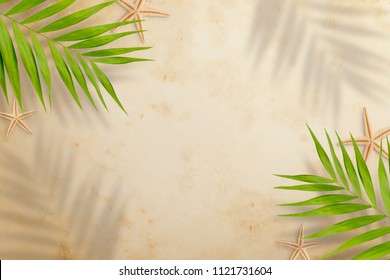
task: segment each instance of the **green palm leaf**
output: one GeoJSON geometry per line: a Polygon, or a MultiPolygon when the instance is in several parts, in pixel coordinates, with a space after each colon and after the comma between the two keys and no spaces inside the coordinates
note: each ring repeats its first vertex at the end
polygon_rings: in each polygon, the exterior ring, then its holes
{"type": "Polygon", "coordinates": [[[0,85],[7,100],[8,102],[8,97],[7,90],[6,81],[5,77],[4,64],[2,56],[1,48],[0,50],[0,85]]]}
{"type": "Polygon", "coordinates": [[[327,205],[314,210],[309,211],[300,213],[290,214],[285,214],[280,216],[283,216],[298,217],[319,216],[329,216],[346,214],[355,212],[371,208],[371,206],[362,204],[348,203],[344,203],[342,204],[337,204],[327,205]]]}
{"type": "Polygon", "coordinates": [[[346,176],[339,160],[337,156],[336,155],[334,148],[329,135],[327,131],[325,131],[326,133],[327,138],[331,153],[333,162],[334,162],[336,170],[338,174],[341,181],[345,187],[349,190],[349,186],[346,176]]]}
{"type": "Polygon", "coordinates": [[[31,47],[27,39],[22,31],[17,24],[13,20],[12,25],[15,37],[15,40],[17,45],[24,65],[37,94],[43,106],[45,107],[45,104],[39,75],[38,70],[37,64],[31,47]]]}
{"type": "Polygon", "coordinates": [[[280,204],[277,206],[306,206],[325,205],[333,204],[337,203],[344,202],[356,199],[358,197],[354,196],[341,194],[332,194],[330,195],[325,195],[319,196],[305,201],[294,203],[284,204],[280,204]]]}
{"type": "Polygon", "coordinates": [[[22,24],[26,24],[35,22],[40,21],[49,17],[56,14],[65,9],[77,1],[78,0],[64,0],[51,6],[41,11],[22,21],[22,24]]]}
{"type": "Polygon", "coordinates": [[[339,247],[333,251],[323,256],[323,258],[328,258],[333,255],[340,252],[364,243],[384,236],[388,234],[390,234],[390,227],[382,227],[384,228],[380,228],[369,231],[354,237],[344,243],[339,247]]]}
{"type": "Polygon", "coordinates": [[[84,56],[97,57],[103,57],[121,55],[126,54],[132,52],[150,49],[150,47],[134,47],[132,48],[118,48],[106,49],[88,52],[84,53],[84,56]]]}
{"type": "Polygon", "coordinates": [[[368,225],[381,220],[385,219],[387,217],[384,215],[370,215],[368,216],[363,216],[346,220],[335,224],[321,231],[311,235],[310,235],[305,238],[318,238],[322,237],[341,233],[345,232],[368,225]]]}
{"type": "Polygon", "coordinates": [[[94,76],[93,72],[87,63],[81,55],[78,55],[78,58],[82,67],[88,78],[94,87],[97,93],[100,100],[105,108],[108,110],[108,109],[105,102],[103,97],[99,86],[95,76],[94,76]]]}
{"type": "Polygon", "coordinates": [[[330,185],[326,184],[306,184],[306,185],[286,186],[281,186],[275,187],[276,189],[291,190],[310,191],[316,192],[335,191],[342,190],[343,188],[339,186],[330,185]]]}
{"type": "Polygon", "coordinates": [[[336,175],[331,162],[329,158],[324,149],[314,134],[312,130],[308,127],[311,135],[315,143],[316,149],[319,157],[323,165],[327,171],[330,176],[336,181],[337,179],[336,175]]]}
{"type": "Polygon", "coordinates": [[[67,48],[63,48],[64,53],[71,70],[76,79],[86,95],[89,100],[96,109],[96,106],[93,100],[87,85],[86,80],[82,71],[77,62],[67,48]]]}
{"type": "Polygon", "coordinates": [[[89,18],[106,7],[116,2],[117,1],[112,1],[108,2],[93,6],[89,8],[73,13],[58,20],[49,24],[41,29],[40,28],[38,32],[43,33],[56,31],[64,29],[70,27],[79,23],[89,18]]]}
{"type": "MultiPolygon", "coordinates": [[[[54,64],[60,77],[76,104],[82,109],[81,101],[78,96],[78,87],[82,90],[92,106],[96,108],[88,83],[92,85],[102,105],[107,109],[101,89],[105,89],[123,111],[126,112],[119,99],[112,84],[107,76],[97,64],[122,64],[145,61],[149,59],[122,56],[130,53],[149,49],[149,47],[106,48],[97,50],[96,48],[143,31],[132,31],[115,34],[105,34],[114,28],[135,23],[135,21],[111,23],[83,28],[77,28],[77,24],[86,20],[118,1],[117,0],[105,2],[62,16],[57,15],[73,4],[78,0],[62,0],[40,10],[41,5],[47,0],[21,0],[7,11],[0,11],[0,87],[8,101],[7,78],[22,109],[23,109],[22,94],[20,79],[20,71],[24,68],[41,103],[46,110],[43,83],[45,83],[51,107],[52,101],[52,75],[50,71],[50,63],[54,64]],[[47,33],[60,30],[64,31],[64,35],[51,38],[47,33]],[[52,22],[41,24],[45,20],[55,16],[57,18],[52,22]],[[45,43],[49,45],[50,55],[45,52],[45,43]],[[34,28],[27,25],[31,23],[35,23],[34,28]],[[30,16],[22,18],[28,12],[30,16]],[[7,27],[7,20],[12,28],[7,27]],[[73,31],[66,31],[72,26],[73,31]],[[18,15],[17,19],[11,17],[18,15]],[[18,64],[19,58],[22,63],[18,64]]],[[[0,0],[0,4],[8,1],[0,0]]]]}
{"type": "Polygon", "coordinates": [[[30,31],[30,35],[32,39],[33,47],[36,57],[37,63],[39,67],[40,72],[47,86],[50,104],[51,106],[52,100],[51,93],[52,89],[51,82],[51,77],[50,70],[46,55],[44,50],[41,44],[36,36],[34,32],[30,31]]]}
{"type": "Polygon", "coordinates": [[[282,178],[284,178],[299,181],[303,182],[314,183],[334,183],[335,181],[336,180],[325,178],[320,176],[314,175],[275,175],[282,178]]]}
{"type": "Polygon", "coordinates": [[[98,66],[95,62],[91,61],[91,64],[94,71],[97,77],[100,81],[103,86],[107,91],[120,108],[127,114],[123,106],[119,100],[111,83],[107,77],[104,73],[98,66]]]}
{"type": "Polygon", "coordinates": [[[373,260],[381,258],[389,254],[390,254],[390,241],[389,241],[373,247],[353,257],[354,260],[363,260],[368,259],[373,260]]]}
{"type": "Polygon", "coordinates": [[[371,177],[368,168],[362,155],[352,135],[351,136],[351,137],[355,154],[358,171],[366,193],[370,200],[372,204],[376,207],[376,201],[375,194],[371,177]]]}
{"type": "Polygon", "coordinates": [[[44,0],[23,0],[6,13],[7,16],[13,15],[21,13],[38,5],[46,1],[44,0]]]}
{"type": "Polygon", "coordinates": [[[54,44],[50,41],[49,40],[49,45],[51,52],[52,53],[54,62],[58,72],[61,78],[70,92],[73,98],[76,102],[78,106],[82,109],[82,106],[78,97],[73,81],[72,77],[67,65],[60,52],[54,44]]]}
{"type": "Polygon", "coordinates": [[[97,36],[101,35],[115,28],[116,28],[134,23],[138,21],[128,21],[124,22],[121,22],[113,23],[97,26],[90,27],[81,29],[65,34],[54,39],[56,41],[76,41],[83,40],[96,37],[97,36]]]}
{"type": "Polygon", "coordinates": [[[22,109],[23,109],[22,102],[20,83],[20,77],[18,69],[18,63],[15,50],[10,34],[4,21],[0,17],[0,38],[3,38],[0,41],[0,49],[2,53],[7,55],[3,56],[5,68],[7,72],[11,85],[22,109]]]}
{"type": "MultiPolygon", "coordinates": [[[[380,157],[379,160],[378,175],[380,186],[381,194],[383,198],[384,204],[386,208],[388,214],[390,214],[390,189],[388,176],[387,176],[385,167],[383,163],[382,157],[380,157]]],[[[382,154],[382,147],[381,145],[380,154],[382,154]]]]}
{"type": "MultiPolygon", "coordinates": [[[[318,156],[326,170],[332,179],[321,177],[314,174],[296,175],[276,175],[286,179],[308,183],[303,185],[289,186],[279,186],[275,189],[295,191],[333,192],[324,195],[320,195],[305,201],[281,204],[279,206],[290,207],[307,207],[316,206],[318,207],[304,212],[280,215],[287,217],[306,217],[315,216],[319,219],[323,216],[345,215],[347,218],[308,236],[305,238],[320,238],[352,231],[361,227],[364,232],[346,241],[339,247],[325,255],[324,258],[328,258],[337,253],[390,234],[390,227],[383,224],[383,222],[390,222],[390,216],[383,211],[378,205],[383,205],[390,214],[390,195],[389,176],[382,159],[379,159],[378,170],[379,186],[375,189],[369,169],[353,137],[351,136],[356,163],[355,166],[338,134],[336,134],[343,158],[345,173],[328,133],[326,133],[331,156],[329,156],[311,129],[309,129],[316,147],[318,156]],[[367,208],[377,212],[375,215],[366,213],[367,208]],[[339,178],[333,181],[336,171],[339,178]],[[353,199],[354,203],[347,203],[353,199]],[[353,188],[348,187],[350,182],[353,188]],[[354,213],[353,217],[347,217],[354,213]]],[[[356,255],[353,259],[376,259],[384,257],[390,254],[390,241],[385,241],[370,248],[356,255]]],[[[390,142],[387,146],[390,150],[390,142]]]]}
{"type": "Polygon", "coordinates": [[[74,44],[69,47],[72,49],[88,49],[103,46],[121,38],[124,37],[138,33],[143,32],[141,31],[130,31],[128,32],[124,32],[115,34],[111,34],[103,36],[91,38],[92,39],[87,39],[78,43],[74,44]]]}
{"type": "Polygon", "coordinates": [[[340,137],[337,135],[338,140],[343,156],[344,165],[351,183],[355,191],[360,198],[362,197],[362,193],[357,173],[350,158],[340,137]]]}

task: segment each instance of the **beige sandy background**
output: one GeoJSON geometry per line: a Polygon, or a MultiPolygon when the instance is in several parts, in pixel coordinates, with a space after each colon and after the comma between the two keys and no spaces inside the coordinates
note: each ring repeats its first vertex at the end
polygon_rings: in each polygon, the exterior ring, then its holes
{"type": "MultiPolygon", "coordinates": [[[[367,107],[373,130],[378,130],[389,125],[390,15],[388,1],[364,0],[244,0],[147,0],[145,6],[168,12],[170,18],[145,18],[146,44],[154,48],[136,55],[156,61],[116,67],[104,67],[127,111],[127,116],[108,98],[109,114],[100,105],[98,113],[83,98],[84,112],[80,111],[56,78],[53,109],[45,113],[27,82],[23,83],[25,110],[37,109],[38,113],[26,121],[34,132],[31,137],[18,128],[6,140],[7,120],[0,119],[0,259],[288,259],[292,251],[276,243],[280,240],[294,241],[300,224],[304,221],[307,234],[325,226],[314,220],[287,219],[276,216],[289,210],[278,208],[275,204],[304,198],[302,194],[273,190],[276,185],[289,183],[271,174],[323,173],[305,124],[309,124],[324,141],[323,129],[336,130],[345,138],[351,132],[358,137],[363,135],[363,106],[367,107]]],[[[117,21],[126,12],[120,5],[114,5],[91,21],[95,24],[117,21]]],[[[339,242],[335,239],[308,252],[315,258],[335,247],[339,242]]],[[[113,46],[138,46],[142,44],[137,36],[117,41],[113,46]]],[[[86,7],[101,0],[82,0],[76,8],[86,7]]],[[[2,112],[9,112],[11,108],[2,97],[0,107],[2,112]]],[[[368,162],[375,166],[379,155],[372,154],[368,162]]]]}

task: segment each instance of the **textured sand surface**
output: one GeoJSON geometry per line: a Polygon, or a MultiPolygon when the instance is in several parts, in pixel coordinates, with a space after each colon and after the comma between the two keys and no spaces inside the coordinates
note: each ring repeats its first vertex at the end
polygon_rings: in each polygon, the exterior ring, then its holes
{"type": "MultiPolygon", "coordinates": [[[[26,78],[23,84],[25,110],[37,109],[38,113],[25,121],[35,133],[31,137],[19,128],[6,140],[7,121],[0,118],[0,259],[287,259],[292,252],[276,242],[280,240],[295,240],[300,224],[304,221],[307,234],[325,226],[312,219],[285,219],[277,216],[288,209],[279,209],[275,204],[305,198],[304,194],[278,191],[272,188],[287,182],[271,174],[297,174],[313,172],[322,175],[323,171],[306,127],[306,122],[325,141],[323,129],[336,130],[345,138],[351,132],[358,137],[363,135],[363,106],[367,107],[372,127],[376,131],[389,125],[390,11],[387,1],[270,0],[147,0],[145,6],[168,12],[170,18],[145,18],[146,45],[154,48],[136,55],[155,59],[151,62],[114,67],[104,67],[127,111],[127,116],[108,98],[109,114],[100,106],[96,113],[83,95],[84,112],[79,110],[55,75],[54,107],[45,113],[26,78]]],[[[126,12],[120,5],[114,5],[88,22],[95,24],[116,21],[126,12]]],[[[335,238],[324,246],[313,249],[309,252],[314,259],[339,243],[335,238]]],[[[113,46],[141,46],[141,42],[137,36],[117,41],[113,46]]],[[[101,0],[82,0],[76,8],[86,7],[101,0]]],[[[2,95],[0,106],[2,113],[11,111],[2,95]]],[[[374,167],[377,162],[378,154],[372,153],[368,162],[374,167]]],[[[133,25],[122,30],[134,30],[133,25]]]]}

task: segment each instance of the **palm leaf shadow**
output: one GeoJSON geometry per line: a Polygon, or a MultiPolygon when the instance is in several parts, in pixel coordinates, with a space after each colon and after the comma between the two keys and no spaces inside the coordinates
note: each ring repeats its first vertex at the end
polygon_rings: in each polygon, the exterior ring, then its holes
{"type": "Polygon", "coordinates": [[[386,68],[390,61],[382,54],[372,48],[372,42],[382,42],[388,38],[379,32],[368,27],[359,25],[358,21],[362,21],[375,12],[375,7],[348,1],[325,1],[321,0],[301,1],[273,0],[274,1],[259,0],[255,15],[250,46],[255,52],[255,60],[257,65],[261,65],[265,60],[267,54],[274,56],[273,71],[273,78],[285,80],[293,73],[299,76],[303,101],[310,100],[313,105],[324,101],[334,107],[336,114],[339,110],[340,99],[347,89],[371,98],[381,99],[389,89],[383,82],[387,79],[386,68]]]}
{"type": "Polygon", "coordinates": [[[43,136],[37,143],[35,159],[31,165],[27,164],[25,159],[15,151],[7,151],[1,148],[0,193],[0,222],[0,259],[110,259],[114,257],[115,245],[112,241],[118,236],[121,222],[125,214],[126,206],[125,196],[121,193],[123,189],[120,184],[116,184],[111,192],[111,185],[107,195],[98,200],[101,191],[108,191],[104,186],[105,179],[101,174],[96,176],[97,172],[86,172],[84,181],[80,182],[75,178],[79,176],[80,169],[77,164],[78,157],[76,153],[65,154],[60,141],[52,140],[49,144],[43,136]]]}

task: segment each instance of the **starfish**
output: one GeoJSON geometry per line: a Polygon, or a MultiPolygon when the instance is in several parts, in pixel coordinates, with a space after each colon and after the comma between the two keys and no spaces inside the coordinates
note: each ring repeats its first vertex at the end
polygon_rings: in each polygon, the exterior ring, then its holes
{"type": "MultiPolygon", "coordinates": [[[[136,0],[135,4],[131,4],[124,0],[119,0],[119,2],[124,8],[128,10],[128,13],[119,21],[122,22],[134,20],[137,20],[136,25],[136,27],[138,31],[143,31],[142,21],[144,16],[157,17],[167,17],[170,15],[169,14],[162,12],[150,9],[143,8],[143,3],[144,5],[145,0],[136,0]]],[[[140,37],[143,43],[145,40],[144,33],[140,32],[140,37]]],[[[116,30],[115,28],[114,31],[116,30]]]]}
{"type": "Polygon", "coordinates": [[[322,242],[318,242],[304,243],[303,234],[304,236],[304,228],[303,224],[302,224],[299,230],[298,235],[297,242],[290,242],[286,241],[278,242],[281,244],[289,247],[293,249],[294,249],[294,251],[290,258],[290,260],[295,260],[300,254],[306,260],[310,260],[308,253],[307,254],[306,249],[318,246],[322,244],[322,242]]]}
{"type": "MultiPolygon", "coordinates": [[[[373,134],[371,130],[370,124],[368,119],[367,112],[366,108],[364,108],[364,122],[365,136],[360,138],[358,138],[355,140],[358,145],[364,145],[365,147],[363,155],[365,161],[367,161],[368,156],[372,149],[372,148],[377,151],[380,152],[381,148],[380,142],[383,137],[390,134],[390,127],[379,131],[373,134]]],[[[347,140],[342,142],[345,144],[351,144],[353,140],[347,140]]],[[[388,153],[383,149],[382,148],[382,152],[385,157],[388,157],[388,153]]]]}
{"type": "Polygon", "coordinates": [[[35,113],[35,110],[20,114],[19,112],[17,103],[15,98],[13,105],[13,112],[12,114],[0,112],[0,117],[4,118],[11,121],[11,122],[7,131],[7,138],[9,138],[9,137],[13,131],[13,130],[17,124],[18,125],[29,134],[32,134],[32,132],[27,126],[24,122],[23,119],[24,119],[30,116],[35,113]]]}

